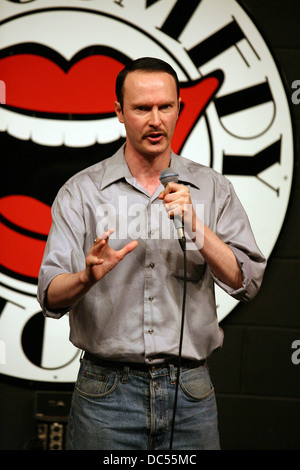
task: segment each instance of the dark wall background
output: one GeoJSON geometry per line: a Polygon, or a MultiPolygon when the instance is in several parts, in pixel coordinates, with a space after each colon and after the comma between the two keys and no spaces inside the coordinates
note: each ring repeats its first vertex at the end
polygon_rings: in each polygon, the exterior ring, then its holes
{"type": "MultiPolygon", "coordinates": [[[[219,425],[222,448],[235,450],[278,449],[283,450],[300,449],[300,365],[293,364],[291,357],[293,352],[292,342],[300,339],[300,298],[299,279],[300,257],[300,226],[299,222],[300,202],[299,152],[300,140],[300,105],[294,105],[291,100],[293,81],[300,80],[300,2],[296,0],[240,0],[240,4],[248,11],[272,51],[285,84],[294,126],[295,144],[295,162],[293,186],[287,215],[278,241],[269,260],[263,286],[257,297],[249,304],[239,304],[221,324],[225,334],[224,348],[211,357],[209,362],[212,378],[216,389],[219,414],[219,425]]],[[[31,383],[2,378],[0,385],[1,404],[0,409],[0,449],[20,449],[34,447],[36,432],[36,422],[34,416],[36,390],[57,391],[68,391],[71,386],[31,383]]]]}

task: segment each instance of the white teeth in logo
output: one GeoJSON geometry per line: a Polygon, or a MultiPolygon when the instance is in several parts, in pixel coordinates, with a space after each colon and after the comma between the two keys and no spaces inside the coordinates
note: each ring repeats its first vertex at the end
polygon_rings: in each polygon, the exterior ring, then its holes
{"type": "Polygon", "coordinates": [[[38,144],[50,146],[59,146],[64,145],[70,147],[86,147],[97,143],[103,144],[115,141],[122,137],[125,137],[124,127],[119,122],[116,117],[106,118],[92,121],[90,120],[75,121],[57,120],[27,116],[22,115],[0,107],[0,131],[6,131],[12,136],[22,140],[31,140],[38,144]]]}

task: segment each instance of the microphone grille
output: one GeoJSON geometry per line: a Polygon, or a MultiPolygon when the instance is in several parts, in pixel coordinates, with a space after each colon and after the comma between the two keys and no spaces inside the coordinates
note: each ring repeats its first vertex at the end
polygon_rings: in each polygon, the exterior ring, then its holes
{"type": "Polygon", "coordinates": [[[161,183],[165,186],[170,182],[174,182],[177,183],[179,178],[179,174],[173,169],[169,167],[161,171],[159,179],[160,179],[161,183]]]}

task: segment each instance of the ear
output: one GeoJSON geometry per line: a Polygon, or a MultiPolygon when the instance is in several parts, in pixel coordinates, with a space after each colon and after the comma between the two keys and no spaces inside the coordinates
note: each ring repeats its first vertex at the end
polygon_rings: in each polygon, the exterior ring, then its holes
{"type": "Polygon", "coordinates": [[[120,123],[124,123],[123,114],[120,103],[117,101],[115,101],[115,112],[117,116],[120,123]]]}

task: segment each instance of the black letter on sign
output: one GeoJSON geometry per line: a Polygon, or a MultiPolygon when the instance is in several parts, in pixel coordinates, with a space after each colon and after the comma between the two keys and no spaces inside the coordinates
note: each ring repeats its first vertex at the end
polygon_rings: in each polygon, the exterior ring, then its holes
{"type": "Polygon", "coordinates": [[[162,27],[158,28],[169,36],[177,40],[187,24],[189,20],[198,6],[202,0],[188,0],[190,1],[182,0],[178,0],[175,4],[171,12],[165,21],[162,27]]]}
{"type": "Polygon", "coordinates": [[[272,144],[268,147],[257,153],[256,155],[252,156],[238,155],[240,156],[232,155],[223,155],[223,174],[230,175],[235,175],[256,176],[260,173],[276,163],[280,163],[281,149],[281,139],[272,144]]]}
{"type": "Polygon", "coordinates": [[[258,105],[273,101],[273,99],[270,88],[268,82],[263,83],[259,84],[215,99],[215,104],[218,114],[220,118],[258,105]]]}
{"type": "Polygon", "coordinates": [[[239,41],[246,38],[243,32],[235,21],[233,21],[221,29],[212,35],[212,36],[198,44],[188,51],[187,51],[191,59],[196,66],[199,67],[206,63],[229,48],[234,45],[239,41]]]}

